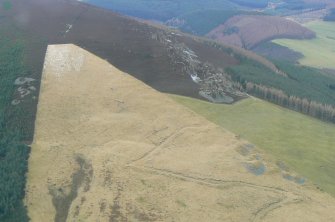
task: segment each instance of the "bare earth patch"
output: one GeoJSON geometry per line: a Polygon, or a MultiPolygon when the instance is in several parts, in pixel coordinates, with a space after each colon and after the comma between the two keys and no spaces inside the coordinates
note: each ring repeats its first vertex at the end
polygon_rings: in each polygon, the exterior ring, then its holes
{"type": "Polygon", "coordinates": [[[26,203],[31,221],[212,221],[335,221],[335,199],[317,190],[309,184],[300,185],[282,177],[281,168],[268,157],[253,146],[184,107],[127,74],[120,71],[105,61],[73,45],[53,45],[48,48],[43,74],[36,124],[36,130],[29,164],[26,203]],[[250,166],[256,169],[257,173],[253,173],[250,166]],[[57,66],[63,64],[63,69],[57,66]],[[261,173],[257,169],[261,166],[261,173]]]}

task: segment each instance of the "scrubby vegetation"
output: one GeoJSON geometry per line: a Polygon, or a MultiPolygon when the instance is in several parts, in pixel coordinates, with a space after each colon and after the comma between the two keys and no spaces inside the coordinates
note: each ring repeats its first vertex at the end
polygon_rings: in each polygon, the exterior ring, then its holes
{"type": "Polygon", "coordinates": [[[23,127],[25,127],[19,123],[20,116],[23,116],[25,112],[18,106],[14,108],[11,104],[15,90],[14,83],[15,79],[22,75],[26,71],[22,62],[23,50],[23,46],[21,42],[7,38],[2,34],[0,37],[0,221],[28,221],[25,207],[22,200],[24,196],[25,182],[25,175],[27,171],[27,164],[30,148],[22,142],[24,138],[23,127]]]}

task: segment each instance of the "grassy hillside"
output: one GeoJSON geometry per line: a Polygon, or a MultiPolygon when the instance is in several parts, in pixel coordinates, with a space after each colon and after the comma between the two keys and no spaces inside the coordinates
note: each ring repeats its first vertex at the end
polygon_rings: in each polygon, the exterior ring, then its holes
{"type": "Polygon", "coordinates": [[[334,174],[335,170],[335,127],[334,125],[321,122],[303,115],[257,99],[250,99],[241,101],[233,105],[226,105],[212,104],[194,99],[177,96],[172,96],[172,98],[213,122],[248,140],[266,151],[274,155],[277,159],[285,162],[293,169],[329,193],[335,196],[335,178],[334,174]]]}
{"type": "Polygon", "coordinates": [[[302,64],[307,65],[315,67],[330,68],[335,68],[335,22],[316,21],[306,24],[306,27],[312,30],[317,33],[317,38],[309,40],[290,40],[286,39],[276,40],[274,42],[281,45],[288,47],[298,52],[301,52],[305,57],[298,61],[302,64]]]}

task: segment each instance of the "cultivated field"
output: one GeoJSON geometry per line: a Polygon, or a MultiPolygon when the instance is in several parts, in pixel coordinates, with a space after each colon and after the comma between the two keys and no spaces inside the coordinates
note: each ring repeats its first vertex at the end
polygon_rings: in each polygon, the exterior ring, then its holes
{"type": "Polygon", "coordinates": [[[282,166],[276,166],[272,160],[253,145],[203,118],[165,95],[161,94],[127,74],[123,73],[105,61],[73,45],[53,45],[48,47],[43,74],[37,115],[35,136],[30,159],[27,186],[26,204],[32,221],[219,221],[335,221],[335,200],[329,195],[319,191],[309,183],[304,183],[300,177],[282,166]],[[292,181],[283,179],[283,175],[292,177],[292,181]]]}
{"type": "Polygon", "coordinates": [[[274,42],[281,45],[288,47],[294,50],[303,54],[305,57],[299,60],[301,64],[315,67],[320,68],[327,68],[334,69],[335,67],[335,22],[314,21],[306,24],[305,26],[310,29],[317,33],[317,38],[308,40],[293,40],[285,39],[275,40],[274,42]]]}
{"type": "Polygon", "coordinates": [[[172,96],[175,100],[185,105],[215,123],[222,126],[238,135],[242,138],[248,140],[275,157],[278,160],[286,163],[293,169],[324,190],[335,196],[335,177],[333,172],[335,172],[335,125],[325,123],[258,99],[253,98],[241,101],[233,105],[224,105],[212,104],[184,97],[172,96]]]}

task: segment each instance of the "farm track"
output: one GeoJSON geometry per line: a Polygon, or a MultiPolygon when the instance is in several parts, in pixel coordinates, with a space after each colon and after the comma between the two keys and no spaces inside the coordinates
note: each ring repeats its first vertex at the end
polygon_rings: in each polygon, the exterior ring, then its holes
{"type": "Polygon", "coordinates": [[[306,197],[299,194],[293,194],[288,191],[277,187],[263,186],[255,183],[251,183],[243,181],[225,180],[208,178],[200,177],[193,176],[181,173],[174,172],[169,170],[158,169],[153,167],[137,166],[131,164],[127,166],[130,167],[137,171],[145,172],[149,174],[155,174],[165,176],[169,178],[176,178],[183,181],[186,181],[209,187],[213,187],[220,190],[225,190],[225,187],[235,186],[256,188],[260,191],[272,192],[283,196],[282,198],[275,200],[270,201],[259,208],[252,214],[254,214],[253,219],[250,219],[250,221],[255,222],[263,221],[263,220],[270,212],[286,206],[292,204],[297,204],[306,201],[306,197]],[[290,193],[292,195],[286,195],[290,193]]]}

